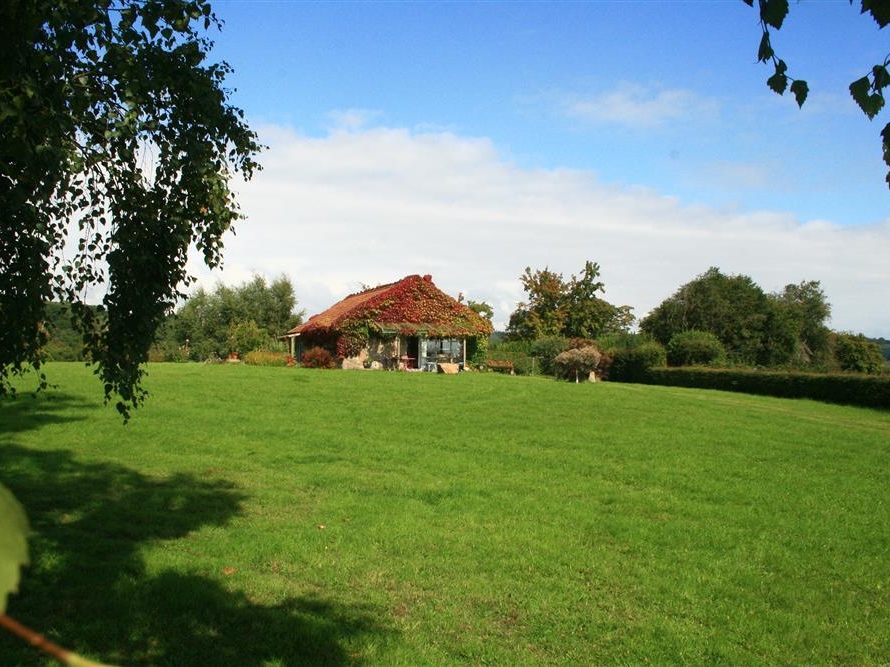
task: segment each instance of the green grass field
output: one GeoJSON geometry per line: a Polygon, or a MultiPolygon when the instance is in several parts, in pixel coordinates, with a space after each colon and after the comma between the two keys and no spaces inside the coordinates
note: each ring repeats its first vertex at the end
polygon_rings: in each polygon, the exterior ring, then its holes
{"type": "MultiPolygon", "coordinates": [[[[332,664],[405,665],[473,664],[890,664],[890,414],[841,406],[673,388],[602,383],[581,385],[490,374],[439,375],[194,365],[150,365],[146,386],[153,395],[127,426],[101,402],[99,382],[80,364],[48,366],[55,391],[0,404],[0,478],[25,504],[32,522],[32,563],[8,612],[68,647],[104,661],[128,665],[271,665],[332,664]]],[[[28,646],[0,633],[0,666],[45,664],[28,646]]]]}

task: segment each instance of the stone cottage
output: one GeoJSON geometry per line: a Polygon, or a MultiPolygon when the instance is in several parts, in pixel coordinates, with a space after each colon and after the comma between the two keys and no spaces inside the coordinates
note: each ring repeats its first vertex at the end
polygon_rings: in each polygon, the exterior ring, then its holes
{"type": "Polygon", "coordinates": [[[285,334],[291,355],[299,361],[304,351],[314,347],[323,347],[335,356],[344,368],[371,368],[436,370],[439,364],[451,363],[463,368],[481,343],[487,340],[492,331],[492,323],[434,286],[430,275],[412,275],[393,283],[379,286],[349,296],[285,334]]]}

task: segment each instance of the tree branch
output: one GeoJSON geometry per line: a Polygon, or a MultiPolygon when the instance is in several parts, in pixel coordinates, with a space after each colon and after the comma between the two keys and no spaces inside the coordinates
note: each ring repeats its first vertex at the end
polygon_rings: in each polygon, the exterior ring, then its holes
{"type": "Polygon", "coordinates": [[[88,660],[53,643],[43,636],[20,623],[4,613],[0,613],[0,626],[6,629],[39,650],[49,655],[62,664],[72,667],[109,667],[98,663],[88,660]]]}

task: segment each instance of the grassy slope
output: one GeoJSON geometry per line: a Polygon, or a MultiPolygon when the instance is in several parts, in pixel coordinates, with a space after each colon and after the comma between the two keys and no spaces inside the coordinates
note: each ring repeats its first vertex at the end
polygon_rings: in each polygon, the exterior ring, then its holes
{"type": "MultiPolygon", "coordinates": [[[[25,397],[0,407],[0,477],[24,501],[33,522],[33,563],[10,613],[87,654],[127,664],[216,665],[378,664],[787,663],[881,663],[890,657],[890,415],[862,409],[672,388],[609,384],[581,385],[507,376],[342,372],[198,365],[152,366],[147,384],[154,396],[126,428],[98,399],[99,385],[81,366],[56,364],[48,372],[59,387],[50,400],[25,397]]],[[[0,665],[41,664],[29,650],[0,635],[0,665]]]]}

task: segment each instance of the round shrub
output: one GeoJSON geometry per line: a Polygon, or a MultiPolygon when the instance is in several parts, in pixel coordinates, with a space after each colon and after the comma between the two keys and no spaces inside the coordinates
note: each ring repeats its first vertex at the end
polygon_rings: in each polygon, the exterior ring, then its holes
{"type": "Polygon", "coordinates": [[[666,349],[667,363],[671,366],[714,365],[725,359],[725,349],[721,341],[713,333],[702,331],[690,330],[675,334],[670,340],[666,349]]]}
{"type": "Polygon", "coordinates": [[[300,362],[303,367],[310,368],[319,368],[330,369],[335,367],[336,363],[333,357],[329,351],[320,347],[314,347],[305,351],[302,356],[300,362]]]}
{"type": "Polygon", "coordinates": [[[601,358],[601,354],[596,347],[590,345],[580,348],[575,348],[564,351],[558,354],[554,360],[554,366],[558,376],[568,379],[577,381],[582,374],[586,376],[591,372],[596,370],[601,358]]]}

